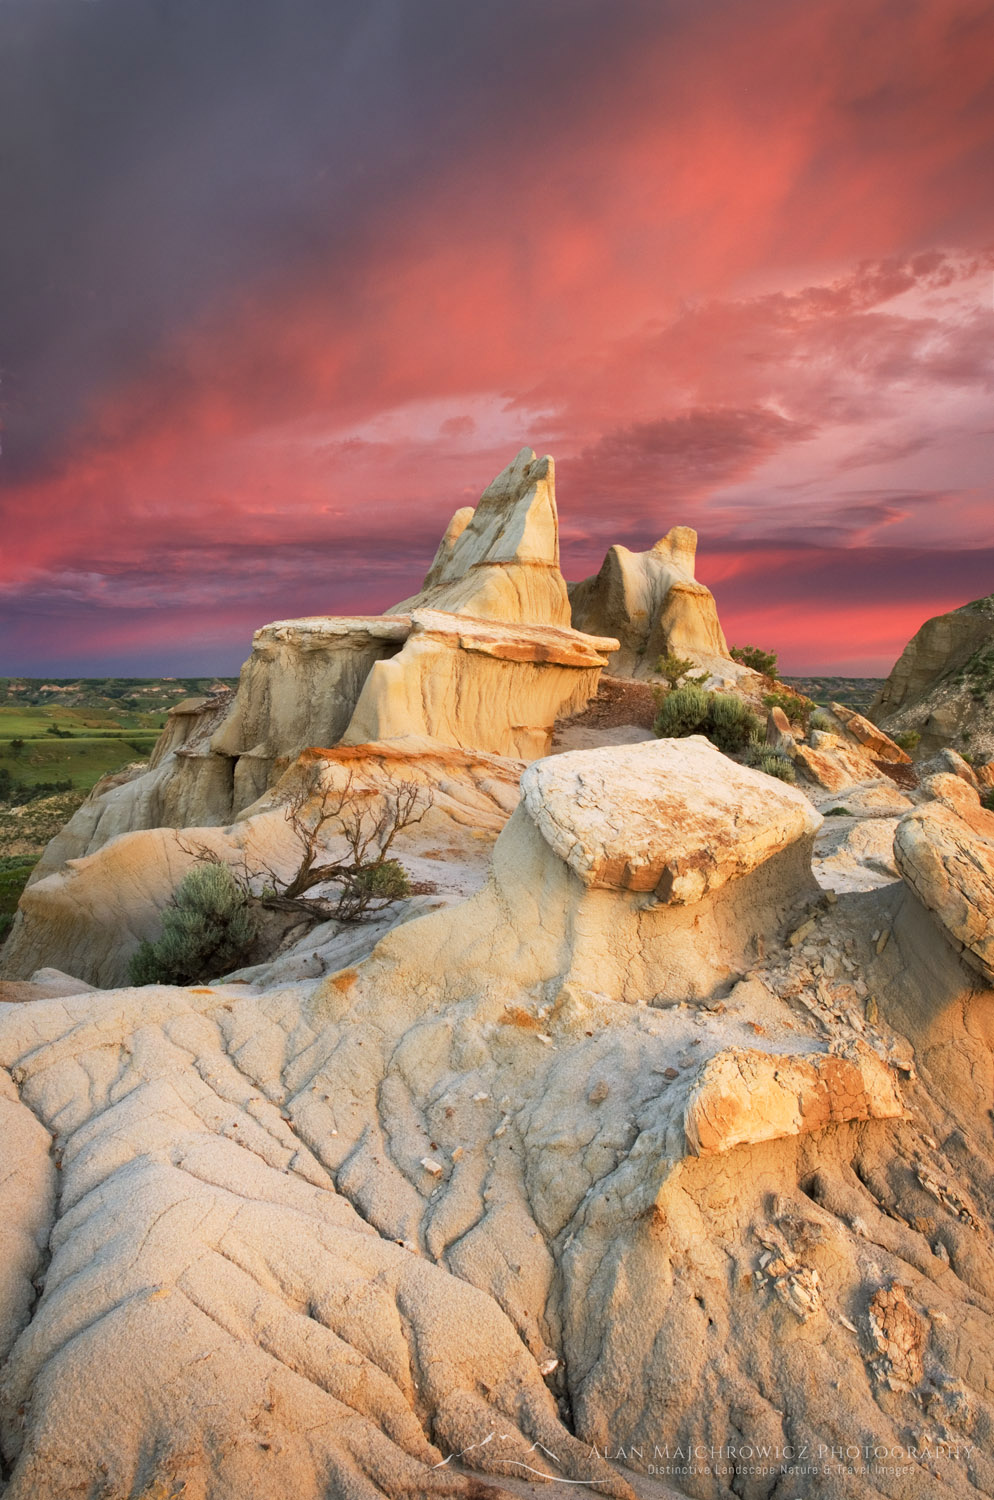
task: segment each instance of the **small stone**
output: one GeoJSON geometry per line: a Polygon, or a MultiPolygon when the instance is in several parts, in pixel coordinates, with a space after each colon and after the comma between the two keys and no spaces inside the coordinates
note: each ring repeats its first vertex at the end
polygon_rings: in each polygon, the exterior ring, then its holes
{"type": "Polygon", "coordinates": [[[440,1177],[443,1173],[444,1169],[442,1165],[432,1158],[426,1156],[420,1160],[420,1165],[433,1177],[440,1177]]]}

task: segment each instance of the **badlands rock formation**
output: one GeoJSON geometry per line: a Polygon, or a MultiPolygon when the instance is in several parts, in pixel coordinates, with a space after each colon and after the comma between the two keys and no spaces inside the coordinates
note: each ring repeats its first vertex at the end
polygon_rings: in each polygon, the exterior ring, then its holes
{"type": "Polygon", "coordinates": [[[656,674],[659,656],[669,653],[685,658],[719,676],[735,679],[748,673],[731,660],[712,593],[695,579],[697,533],[689,527],[675,527],[646,552],[636,554],[620,544],[610,548],[597,575],[569,586],[573,625],[580,630],[618,638],[620,648],[610,656],[610,672],[618,676],[650,677],[656,674]]]}
{"type": "Polygon", "coordinates": [[[450,523],[419,593],[388,611],[393,615],[423,608],[501,621],[570,627],[570,608],[566,585],[560,570],[558,521],[552,457],[537,458],[532,450],[524,447],[510,465],[485,490],[476,508],[460,508],[450,523]]]}
{"type": "MultiPolygon", "coordinates": [[[[829,1500],[971,1500],[994,1491],[994,1241],[987,1113],[994,1077],[993,994],[902,880],[830,901],[812,880],[808,855],[820,822],[803,796],[691,739],[572,753],[532,764],[476,894],[393,927],[369,954],[320,977],[106,991],[0,1006],[0,1103],[8,1166],[0,1181],[0,1330],[4,1351],[0,1419],[8,1500],[194,1495],[217,1500],[343,1500],[445,1495],[506,1497],[542,1474],[587,1496],[816,1494],[829,1500]],[[799,1449],[818,1456],[814,1478],[778,1475],[799,1449]],[[773,1455],[759,1476],[755,1450],[773,1455]]],[[[449,787],[469,770],[481,798],[496,768],[476,761],[431,772],[449,787]]],[[[467,791],[432,837],[453,840],[475,817],[467,791]]],[[[513,798],[489,802],[492,829],[513,798]]]]}
{"type": "Polygon", "coordinates": [[[986,759],[994,754],[994,719],[989,708],[994,677],[994,594],[926,621],[905,648],[869,711],[873,720],[891,733],[914,730],[921,734],[921,749],[927,753],[952,743],[966,745],[986,759]]]}
{"type": "MultiPolygon", "coordinates": [[[[921,784],[892,740],[844,710],[807,736],[773,716],[778,766],[797,786],[732,761],[703,739],[630,741],[648,731],[607,715],[616,742],[545,756],[554,720],[585,705],[609,656],[641,675],[637,651],[693,600],[692,533],[674,532],[640,563],[615,555],[621,605],[571,630],[559,570],[551,464],[526,451],[448,531],[420,595],[382,617],[278,622],[259,633],[236,695],[180,706],[147,769],[107,780],[48,850],[5,949],[0,995],[0,1444],[4,1500],[403,1500],[555,1493],[724,1500],[811,1495],[821,1500],[973,1500],[994,1494],[994,1176],[989,1159],[994,1085],[994,828],[967,765],[947,756],[921,784]],[[302,852],[286,807],[345,788],[373,808],[399,777],[433,802],[395,844],[415,891],[368,924],[310,923],[197,986],[122,988],[137,943],[157,934],[171,890],[205,850],[259,885],[291,874],[302,852]]],[[[707,610],[693,605],[685,638],[674,629],[660,647],[688,655],[707,610]]],[[[341,856],[342,818],[323,828],[322,859],[341,856]]],[[[629,678],[615,697],[652,694],[629,678]]]]}
{"type": "Polygon", "coordinates": [[[553,462],[525,448],[484,493],[477,507],[456,513],[419,594],[380,617],[320,617],[276,622],[257,631],[235,695],[181,705],[172,714],[148,769],[102,782],[45,855],[37,880],[122,833],[141,829],[227,824],[273,786],[304,750],[410,735],[433,738],[449,746],[529,759],[547,753],[555,718],[584,706],[618,641],[572,631],[566,585],[560,572],[553,462]]]}

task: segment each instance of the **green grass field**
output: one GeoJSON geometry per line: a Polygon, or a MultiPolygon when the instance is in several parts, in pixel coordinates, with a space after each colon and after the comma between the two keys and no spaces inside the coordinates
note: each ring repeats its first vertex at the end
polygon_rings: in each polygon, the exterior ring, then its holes
{"type": "Polygon", "coordinates": [[[132,762],[147,759],[157,738],[157,731],[126,730],[98,733],[73,730],[73,738],[56,738],[45,733],[44,728],[30,737],[23,717],[15,718],[16,728],[10,731],[4,712],[0,709],[0,768],[7,770],[14,781],[30,786],[43,782],[70,780],[75,788],[87,791],[102,776],[132,762]],[[15,747],[10,742],[20,738],[24,744],[15,747]]]}
{"type": "Polygon", "coordinates": [[[204,695],[215,689],[222,679],[155,679],[49,680],[0,677],[0,943],[8,933],[22,890],[45,845],[57,834],[98,780],[133,763],[147,761],[170,708],[185,698],[204,695]],[[25,789],[45,786],[58,789],[28,798],[25,789]]]}

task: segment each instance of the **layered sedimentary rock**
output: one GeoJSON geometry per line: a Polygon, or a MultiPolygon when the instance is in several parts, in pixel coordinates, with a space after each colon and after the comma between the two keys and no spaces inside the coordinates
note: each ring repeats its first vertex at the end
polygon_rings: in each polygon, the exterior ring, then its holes
{"type": "Polygon", "coordinates": [[[926,621],[905,648],[868,712],[873,720],[891,733],[912,729],[921,735],[921,749],[927,753],[954,742],[967,743],[989,756],[994,750],[994,721],[989,710],[991,688],[994,683],[994,594],[926,621]]]}
{"type": "MultiPolygon", "coordinates": [[[[522,763],[406,738],[402,744],[366,745],[304,754],[273,791],[251,813],[230,827],[154,828],[132,831],[49,873],[26,892],[4,953],[4,973],[12,979],[28,979],[41,965],[53,966],[105,988],[126,983],[130,960],[142,940],[158,937],[162,912],[177,885],[205,850],[246,874],[260,887],[273,877],[290,878],[303,854],[285,814],[286,799],[302,785],[310,791],[312,805],[324,790],[333,793],[350,784],[357,796],[375,799],[394,781],[431,795],[432,805],[421,822],[399,838],[396,849],[415,881],[427,882],[452,896],[466,894],[483,882],[490,845],[517,803],[522,763]]],[[[340,820],[332,819],[322,833],[323,858],[332,861],[345,853],[340,820]]],[[[369,948],[383,929],[359,929],[359,938],[369,948]]]]}
{"type": "MultiPolygon", "coordinates": [[[[959,961],[903,887],[825,906],[798,878],[810,834],[787,789],[775,786],[769,816],[788,844],[775,853],[758,806],[738,822],[750,786],[712,750],[687,742],[574,754],[526,770],[524,799],[496,843],[493,874],[475,898],[393,929],[367,958],[311,984],[146,988],[0,1008],[0,1079],[19,1122],[0,1189],[0,1218],[17,1237],[0,1300],[9,1355],[0,1400],[8,1500],[64,1500],[67,1494],[211,1495],[211,1500],[504,1495],[503,1480],[570,1480],[570,1492],[632,1496],[621,1465],[641,1466],[658,1443],[730,1455],[678,1483],[699,1500],[753,1493],[755,1449],[829,1451],[857,1429],[861,1447],[907,1450],[904,1493],[970,1500],[993,1490],[994,1346],[989,1192],[981,1162],[994,1054],[979,1016],[992,997],[965,983],[959,961]],[[703,869],[726,880],[686,889],[683,906],[642,887],[675,860],[689,877],[695,836],[703,869]],[[720,984],[721,959],[741,973],[750,930],[766,939],[739,983],[720,984]],[[927,1082],[918,1082],[898,1023],[916,1040],[927,1082]],[[692,958],[705,981],[692,1003],[682,977],[692,958]],[[856,1014],[852,954],[868,1001],[856,1014]]],[[[834,1462],[818,1472],[823,1500],[894,1498],[886,1464],[853,1477],[834,1462]]]]}
{"type": "Polygon", "coordinates": [[[819,1130],[838,1121],[899,1118],[904,1116],[904,1106],[894,1073],[866,1043],[854,1043],[836,1052],[779,1056],[750,1049],[732,1049],[716,1054],[703,1068],[688,1104],[685,1124],[689,1151],[702,1156],[727,1151],[746,1142],[751,1144],[819,1130]]]}
{"type": "Polygon", "coordinates": [[[367,678],[375,663],[398,653],[410,633],[410,620],[402,616],[395,618],[373,617],[321,617],[272,623],[254,634],[251,658],[244,664],[232,710],[210,740],[212,753],[234,761],[235,810],[255,800],[269,784],[274,766],[282,768],[309,746],[333,746],[342,739],[367,678]]]}
{"type": "Polygon", "coordinates": [[[689,527],[675,527],[649,550],[638,554],[619,544],[610,548],[597,575],[569,586],[573,625],[578,629],[619,639],[619,649],[611,656],[610,669],[612,675],[650,677],[656,673],[658,658],[670,652],[725,676],[737,677],[743,670],[731,661],[711,591],[695,580],[696,532],[689,527]]]}
{"type": "Polygon", "coordinates": [[[550,626],[509,625],[423,609],[412,612],[409,637],[399,655],[376,664],[368,675],[344,736],[344,743],[357,744],[411,735],[435,738],[447,744],[530,760],[548,752],[555,720],[584,706],[596,691],[598,678],[616,642],[550,626]]]}
{"type": "Polygon", "coordinates": [[[549,455],[538,459],[533,450],[525,447],[488,487],[475,508],[461,508],[452,519],[419,593],[393,607],[390,614],[429,609],[495,620],[569,627],[570,608],[566,585],[559,568],[559,539],[553,461],[549,455]]]}
{"type": "Polygon", "coordinates": [[[994,981],[994,814],[981,807],[977,793],[956,776],[947,775],[932,778],[937,799],[907,814],[898,825],[893,846],[899,871],[964,960],[989,981],[994,981]]]}

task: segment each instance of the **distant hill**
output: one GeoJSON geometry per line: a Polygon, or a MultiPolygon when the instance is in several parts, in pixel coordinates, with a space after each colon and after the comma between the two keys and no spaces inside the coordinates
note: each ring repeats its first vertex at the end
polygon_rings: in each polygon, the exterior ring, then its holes
{"type": "Polygon", "coordinates": [[[839,676],[788,676],[781,680],[821,705],[826,706],[832,701],[839,702],[862,712],[870,705],[881,687],[883,679],[839,676]]]}

